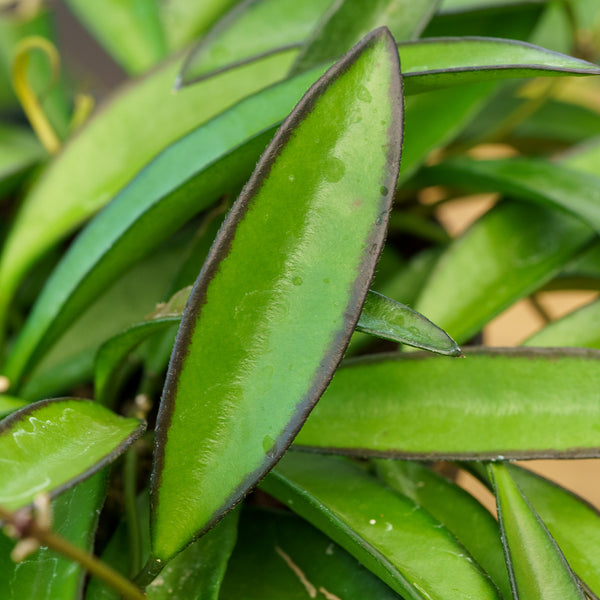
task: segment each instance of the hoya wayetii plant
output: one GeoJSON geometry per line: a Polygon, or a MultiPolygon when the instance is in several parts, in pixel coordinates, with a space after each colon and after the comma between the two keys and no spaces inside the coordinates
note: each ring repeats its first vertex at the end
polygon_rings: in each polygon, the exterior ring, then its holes
{"type": "Polygon", "coordinates": [[[54,18],[67,8],[19,0],[0,6],[0,600],[251,599],[579,600],[600,598],[600,513],[581,498],[513,460],[600,458],[600,304],[596,300],[556,320],[547,315],[539,294],[551,290],[598,290],[600,275],[600,7],[595,0],[249,0],[96,2],[65,0],[64,4],[130,80],[112,90],[95,110],[55,33],[54,18]],[[487,326],[500,312],[527,298],[545,323],[518,347],[489,347],[487,326]],[[494,193],[467,229],[457,234],[443,216],[461,197],[494,193]],[[496,496],[494,514],[482,504],[485,493],[461,486],[469,474],[496,496]]]}

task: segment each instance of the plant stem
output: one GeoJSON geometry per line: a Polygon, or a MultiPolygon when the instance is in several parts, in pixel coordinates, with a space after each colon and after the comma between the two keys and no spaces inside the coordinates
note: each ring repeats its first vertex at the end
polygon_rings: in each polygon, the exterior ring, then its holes
{"type": "Polygon", "coordinates": [[[41,544],[78,563],[91,574],[102,580],[121,594],[125,600],[146,600],[146,595],[134,584],[93,555],[79,548],[47,528],[40,526],[33,517],[29,517],[24,525],[22,516],[0,507],[0,519],[5,521],[16,529],[22,538],[33,538],[41,544]]]}

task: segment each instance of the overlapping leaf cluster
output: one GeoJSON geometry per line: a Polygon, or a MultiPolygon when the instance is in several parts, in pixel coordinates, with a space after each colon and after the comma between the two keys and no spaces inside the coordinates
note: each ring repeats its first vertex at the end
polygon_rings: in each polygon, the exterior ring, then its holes
{"type": "MultiPolygon", "coordinates": [[[[600,334],[597,302],[545,325],[519,348],[486,349],[485,326],[506,308],[545,289],[598,289],[600,208],[599,134],[600,10],[595,1],[413,0],[250,0],[90,2],[67,0],[69,7],[133,80],[106,99],[103,106],[73,133],[81,116],[67,78],[56,77],[43,54],[33,52],[26,74],[13,59],[55,41],[52,11],[20,2],[0,13],[0,515],[25,539],[36,530],[14,524],[44,516],[29,509],[51,494],[54,532],[78,548],[99,553],[104,562],[136,583],[149,599],[306,598],[523,599],[600,597],[600,516],[580,498],[507,460],[600,457],[600,334]],[[442,212],[454,199],[481,192],[496,194],[486,210],[459,236],[447,229],[442,212]],[[496,495],[498,519],[455,482],[467,470],[496,495]],[[42,119],[64,146],[50,157],[24,119],[23,109],[34,125],[42,119]],[[33,104],[10,84],[20,78],[38,98],[33,104]]],[[[0,533],[0,599],[99,600],[130,593],[110,579],[86,578],[83,568],[46,546],[14,562],[16,540],[0,533]]]]}

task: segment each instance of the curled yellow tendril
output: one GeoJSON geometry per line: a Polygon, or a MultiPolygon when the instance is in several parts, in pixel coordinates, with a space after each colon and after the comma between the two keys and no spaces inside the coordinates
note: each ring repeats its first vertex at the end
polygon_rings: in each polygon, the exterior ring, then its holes
{"type": "Polygon", "coordinates": [[[60,56],[55,46],[47,39],[37,36],[32,36],[24,39],[17,45],[12,72],[13,86],[16,94],[31,125],[43,146],[49,153],[54,154],[60,149],[61,142],[41,107],[38,96],[29,83],[27,75],[27,71],[31,54],[35,50],[40,50],[47,56],[52,70],[52,77],[49,88],[57,81],[60,71],[60,56]]]}
{"type": "Polygon", "coordinates": [[[76,131],[79,127],[85,123],[93,111],[95,104],[94,99],[91,95],[83,93],[79,93],[75,95],[74,102],[74,109],[70,124],[70,131],[76,131]]]}

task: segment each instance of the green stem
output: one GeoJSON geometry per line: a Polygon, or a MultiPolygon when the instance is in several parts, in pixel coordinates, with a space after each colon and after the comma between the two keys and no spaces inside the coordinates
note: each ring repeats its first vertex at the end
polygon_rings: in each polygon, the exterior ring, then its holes
{"type": "Polygon", "coordinates": [[[161,560],[150,556],[145,566],[133,580],[142,588],[146,588],[158,575],[162,570],[164,566],[161,560]]]}
{"type": "Polygon", "coordinates": [[[23,526],[23,520],[14,513],[0,507],[0,520],[4,520],[15,528],[23,538],[33,538],[41,544],[70,559],[78,563],[91,574],[102,580],[121,594],[125,600],[147,600],[145,594],[134,584],[93,555],[88,553],[72,544],[65,539],[51,531],[39,525],[33,517],[23,526]]]}

